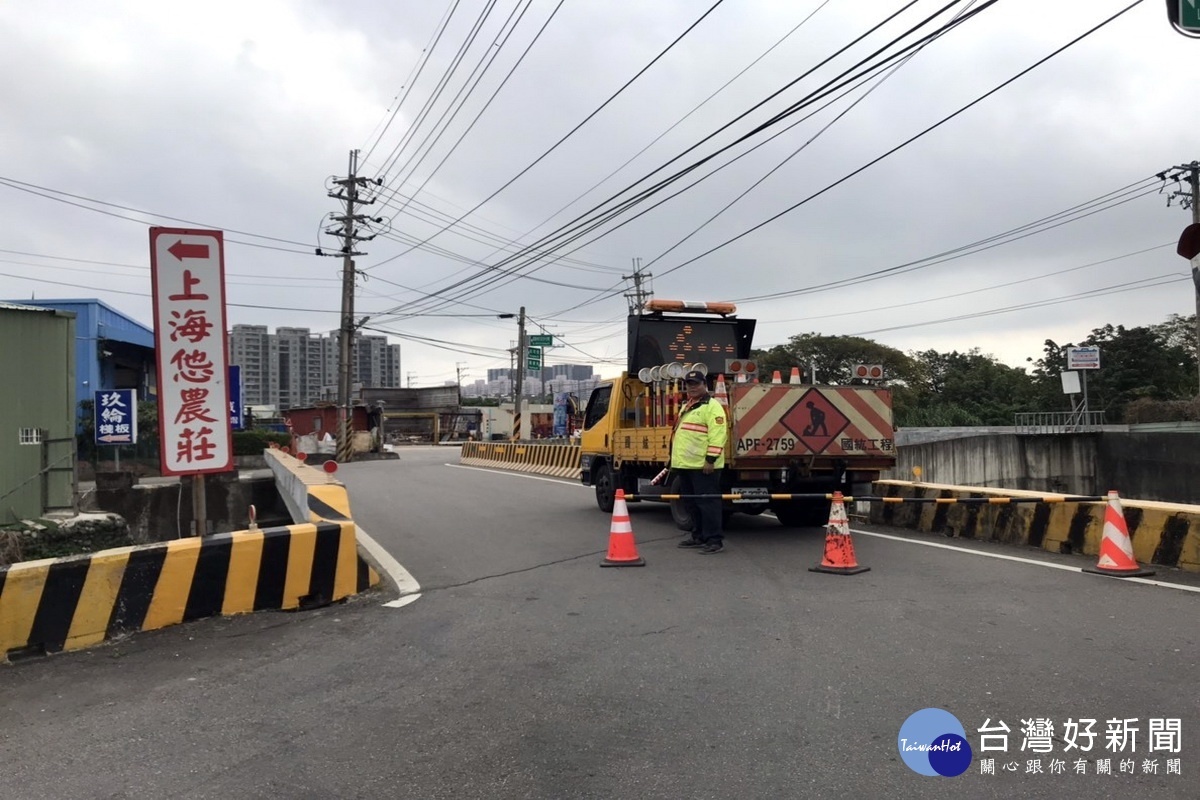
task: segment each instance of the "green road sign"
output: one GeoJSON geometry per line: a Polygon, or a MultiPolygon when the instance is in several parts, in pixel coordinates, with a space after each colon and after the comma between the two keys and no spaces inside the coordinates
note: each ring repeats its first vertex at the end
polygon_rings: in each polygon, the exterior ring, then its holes
{"type": "Polygon", "coordinates": [[[531,347],[527,349],[526,360],[526,368],[532,370],[541,370],[542,366],[542,358],[543,352],[540,347],[531,347]]]}
{"type": "Polygon", "coordinates": [[[536,347],[553,347],[553,339],[552,335],[530,335],[529,340],[529,345],[536,347]]]}
{"type": "Polygon", "coordinates": [[[1184,28],[1185,30],[1200,31],[1200,0],[1179,0],[1180,9],[1179,18],[1180,27],[1184,28]]]}

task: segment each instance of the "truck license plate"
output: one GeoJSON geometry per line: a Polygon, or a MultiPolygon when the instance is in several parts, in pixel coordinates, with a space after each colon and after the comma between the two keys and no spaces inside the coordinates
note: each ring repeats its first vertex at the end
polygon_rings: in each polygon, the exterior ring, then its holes
{"type": "Polygon", "coordinates": [[[769,502],[769,489],[764,487],[747,487],[743,488],[733,487],[730,493],[737,494],[741,494],[743,498],[730,501],[734,503],[765,503],[769,502]]]}

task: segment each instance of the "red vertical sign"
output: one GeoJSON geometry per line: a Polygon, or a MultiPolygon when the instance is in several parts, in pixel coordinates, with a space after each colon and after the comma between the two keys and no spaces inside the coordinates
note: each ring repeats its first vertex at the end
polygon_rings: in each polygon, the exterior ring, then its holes
{"type": "Polygon", "coordinates": [[[158,399],[161,469],[164,476],[224,472],[234,468],[230,417],[223,248],[222,231],[161,228],[150,228],[150,245],[154,310],[154,327],[158,374],[158,399]]]}

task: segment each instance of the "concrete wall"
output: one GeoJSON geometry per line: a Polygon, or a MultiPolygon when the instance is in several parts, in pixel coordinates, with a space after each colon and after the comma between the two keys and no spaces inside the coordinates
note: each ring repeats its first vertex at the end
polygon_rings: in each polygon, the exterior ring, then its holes
{"type": "Polygon", "coordinates": [[[1104,432],[1100,433],[1024,436],[1003,433],[971,436],[897,446],[897,467],[881,476],[886,479],[914,480],[913,467],[921,467],[921,482],[1099,496],[1114,488],[1124,497],[1172,503],[1200,504],[1200,482],[1193,477],[1200,473],[1200,433],[1172,431],[1156,432],[1104,432]]]}
{"type": "MultiPolygon", "coordinates": [[[[84,499],[89,509],[118,513],[128,522],[131,537],[135,542],[142,543],[189,536],[193,525],[191,480],[168,483],[148,483],[131,485],[126,481],[110,481],[103,475],[98,481],[95,494],[84,499]]],[[[239,480],[237,472],[208,475],[206,483],[206,514],[212,529],[216,531],[240,530],[248,526],[248,507],[254,504],[261,527],[290,522],[290,515],[272,477],[239,480]]]]}
{"type": "Polygon", "coordinates": [[[1101,435],[1098,444],[1098,479],[1104,483],[1101,489],[1118,488],[1123,495],[1167,502],[1200,504],[1200,432],[1133,432],[1122,435],[1101,435]]]}

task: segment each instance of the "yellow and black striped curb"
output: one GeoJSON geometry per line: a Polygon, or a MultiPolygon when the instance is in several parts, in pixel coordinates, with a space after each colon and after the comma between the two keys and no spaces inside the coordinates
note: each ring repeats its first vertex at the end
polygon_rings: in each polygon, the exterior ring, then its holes
{"type": "Polygon", "coordinates": [[[580,446],[576,444],[548,444],[505,442],[468,442],[463,444],[460,454],[460,463],[472,466],[491,467],[579,480],[580,476],[580,446]]]}
{"type": "MultiPolygon", "coordinates": [[[[1041,493],[896,481],[875,482],[875,493],[885,499],[908,498],[921,500],[916,503],[879,502],[870,504],[870,522],[929,532],[951,534],[958,537],[1038,547],[1051,552],[1098,555],[1103,534],[1106,500],[1068,497],[1042,498],[1041,493]]],[[[1139,562],[1200,572],[1200,506],[1120,499],[1135,556],[1139,562]]]]}
{"type": "MultiPolygon", "coordinates": [[[[345,485],[323,470],[308,465],[298,458],[273,447],[263,452],[264,456],[275,477],[277,487],[295,523],[351,523],[357,535],[358,528],[353,523],[348,494],[345,485]]],[[[374,587],[380,583],[379,565],[365,548],[358,547],[358,557],[367,575],[367,587],[374,587]]]]}
{"type": "Polygon", "coordinates": [[[233,615],[262,610],[302,609],[324,605],[363,591],[379,579],[356,552],[356,530],[352,521],[322,522],[221,534],[97,552],[93,554],[18,563],[0,569],[0,661],[19,654],[44,654],[83,648],[131,632],[155,629],[214,615],[233,615]]]}

